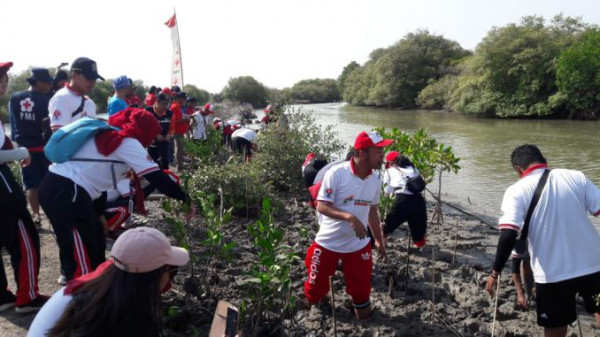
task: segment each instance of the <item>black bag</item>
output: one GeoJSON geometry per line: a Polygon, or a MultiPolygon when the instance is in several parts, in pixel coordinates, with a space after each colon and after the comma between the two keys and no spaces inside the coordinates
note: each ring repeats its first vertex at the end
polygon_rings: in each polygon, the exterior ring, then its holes
{"type": "Polygon", "coordinates": [[[426,183],[423,178],[420,174],[417,176],[410,178],[405,174],[403,172],[396,168],[397,171],[407,179],[406,185],[405,186],[407,190],[414,194],[418,194],[422,193],[425,189],[426,185],[426,183]]]}
{"type": "Polygon", "coordinates": [[[408,178],[407,180],[406,187],[410,192],[414,194],[418,194],[422,193],[425,189],[426,185],[426,183],[421,175],[412,178],[408,178]]]}

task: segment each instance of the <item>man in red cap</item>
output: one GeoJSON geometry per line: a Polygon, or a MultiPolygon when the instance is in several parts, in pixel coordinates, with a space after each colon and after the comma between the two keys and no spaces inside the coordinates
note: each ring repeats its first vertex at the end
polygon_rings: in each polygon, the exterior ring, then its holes
{"type": "Polygon", "coordinates": [[[329,277],[334,274],[340,260],[343,262],[343,272],[346,283],[346,292],[353,298],[354,312],[358,319],[368,319],[372,312],[370,301],[372,262],[370,241],[367,224],[373,235],[380,259],[384,259],[386,255],[378,212],[381,183],[380,176],[372,171],[381,168],[384,156],[383,147],[391,144],[392,140],[383,139],[376,132],[361,132],[356,139],[354,146],[356,153],[348,162],[340,164],[332,168],[325,174],[317,199],[318,220],[320,227],[314,242],[308,249],[305,261],[308,277],[305,283],[305,295],[309,303],[316,304],[329,292],[329,277]]]}

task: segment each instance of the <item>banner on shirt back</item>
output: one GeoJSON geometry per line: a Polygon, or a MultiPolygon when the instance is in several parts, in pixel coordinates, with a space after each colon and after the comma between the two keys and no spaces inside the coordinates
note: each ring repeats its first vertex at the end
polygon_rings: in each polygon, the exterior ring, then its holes
{"type": "Polygon", "coordinates": [[[178,86],[183,89],[183,75],[181,57],[181,52],[180,43],[176,15],[175,13],[165,24],[171,29],[172,51],[171,76],[171,86],[178,86]]]}

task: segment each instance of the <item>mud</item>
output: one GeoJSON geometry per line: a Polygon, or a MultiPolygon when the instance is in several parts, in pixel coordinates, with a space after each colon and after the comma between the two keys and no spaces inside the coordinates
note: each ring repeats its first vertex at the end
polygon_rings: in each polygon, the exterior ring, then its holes
{"type": "MultiPolygon", "coordinates": [[[[411,247],[407,250],[407,228],[404,224],[389,239],[387,249],[388,257],[386,262],[375,261],[372,280],[372,303],[376,310],[370,320],[358,321],[353,317],[350,300],[344,289],[343,275],[338,270],[334,278],[336,304],[337,336],[491,336],[494,304],[491,297],[483,290],[494,255],[498,232],[486,224],[463,215],[454,209],[444,207],[444,225],[429,225],[426,246],[420,249],[411,247]],[[407,269],[407,252],[411,258],[407,269]]],[[[231,262],[217,261],[215,270],[206,266],[205,247],[200,244],[206,234],[200,218],[191,222],[192,252],[198,256],[198,262],[193,271],[188,266],[177,274],[173,290],[163,296],[165,336],[207,336],[217,302],[223,298],[239,306],[249,298],[239,283],[256,257],[245,227],[255,219],[236,218],[224,228],[225,240],[237,242],[231,262]]],[[[303,283],[305,278],[304,255],[317,230],[314,210],[290,198],[284,208],[277,213],[277,226],[285,230],[285,238],[302,260],[294,265],[292,272],[293,287],[292,294],[300,301],[303,297],[303,283]]],[[[267,336],[333,336],[332,306],[329,297],[318,307],[299,306],[291,315],[284,316],[274,313],[263,326],[260,335],[267,336]]],[[[509,270],[505,270],[501,275],[495,336],[540,336],[543,330],[536,325],[535,309],[519,310],[514,305],[516,297],[509,270]]],[[[51,294],[60,288],[56,281],[59,275],[58,250],[48,224],[45,220],[41,231],[42,253],[40,279],[41,293],[51,294]]],[[[35,314],[20,315],[11,310],[0,313],[0,337],[24,336],[35,314]]],[[[147,206],[150,213],[146,219],[136,217],[135,224],[154,226],[169,234],[171,230],[161,219],[161,212],[158,201],[150,201],[147,206]]],[[[600,330],[596,327],[593,317],[581,309],[579,317],[583,336],[600,336],[600,330]]],[[[10,286],[14,287],[8,255],[2,255],[10,286]]],[[[579,329],[576,322],[569,330],[568,336],[579,336],[579,329]]]]}

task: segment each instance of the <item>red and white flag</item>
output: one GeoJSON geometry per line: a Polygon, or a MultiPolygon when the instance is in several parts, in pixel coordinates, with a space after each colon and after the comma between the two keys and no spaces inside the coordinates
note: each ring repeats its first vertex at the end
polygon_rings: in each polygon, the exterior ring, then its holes
{"type": "Polygon", "coordinates": [[[165,24],[171,29],[172,51],[171,78],[171,86],[179,86],[183,91],[183,74],[181,56],[181,50],[177,23],[176,14],[174,14],[165,24]]]}

